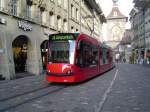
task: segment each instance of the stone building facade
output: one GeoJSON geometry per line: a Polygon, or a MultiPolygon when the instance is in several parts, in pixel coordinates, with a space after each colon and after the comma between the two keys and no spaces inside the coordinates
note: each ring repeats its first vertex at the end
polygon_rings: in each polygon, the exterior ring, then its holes
{"type": "Polygon", "coordinates": [[[96,38],[101,38],[101,25],[105,20],[103,15],[101,9],[94,0],[93,1],[89,0],[0,0],[0,74],[7,79],[14,79],[17,73],[27,72],[38,75],[42,73],[44,68],[45,57],[47,49],[46,48],[48,37],[49,34],[65,32],[79,32],[91,35],[96,38]]]}
{"type": "Polygon", "coordinates": [[[131,10],[130,15],[131,29],[133,33],[133,38],[134,36],[132,43],[133,50],[132,54],[133,60],[134,58],[134,63],[138,63],[142,64],[143,63],[147,63],[148,60],[147,53],[150,49],[150,1],[143,0],[139,1],[138,0],[134,0],[135,5],[133,9],[131,10]]]}
{"type": "Polygon", "coordinates": [[[125,62],[132,63],[131,57],[132,59],[131,55],[132,57],[132,50],[131,43],[133,39],[133,34],[131,30],[132,29],[126,29],[124,33],[121,41],[118,47],[119,47],[120,55],[120,57],[121,61],[125,62]]]}

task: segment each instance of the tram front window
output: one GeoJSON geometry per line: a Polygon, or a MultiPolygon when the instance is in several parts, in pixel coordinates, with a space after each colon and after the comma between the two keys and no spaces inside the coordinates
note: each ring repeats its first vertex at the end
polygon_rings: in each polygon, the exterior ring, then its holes
{"type": "Polygon", "coordinates": [[[74,57],[73,53],[74,55],[75,41],[73,40],[68,40],[66,41],[52,41],[50,42],[49,51],[49,62],[52,63],[68,63],[73,64],[74,57]]]}

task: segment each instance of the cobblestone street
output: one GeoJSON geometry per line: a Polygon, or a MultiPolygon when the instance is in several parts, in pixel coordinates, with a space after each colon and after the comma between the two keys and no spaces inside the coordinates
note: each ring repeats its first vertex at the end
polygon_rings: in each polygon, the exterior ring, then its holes
{"type": "Polygon", "coordinates": [[[149,112],[150,110],[150,100],[149,102],[150,96],[150,81],[149,83],[150,75],[150,71],[149,67],[140,65],[122,64],[117,64],[115,68],[108,72],[101,75],[97,77],[82,83],[74,84],[67,84],[49,83],[44,80],[44,75],[38,76],[32,76],[9,81],[11,82],[5,81],[0,82],[0,111],[3,112],[61,112],[149,112]]]}

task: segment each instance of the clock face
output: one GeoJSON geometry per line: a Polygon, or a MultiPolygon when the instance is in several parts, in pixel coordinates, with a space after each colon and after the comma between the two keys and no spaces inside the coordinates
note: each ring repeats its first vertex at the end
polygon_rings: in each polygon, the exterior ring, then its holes
{"type": "Polygon", "coordinates": [[[120,27],[116,26],[115,25],[112,29],[112,34],[113,40],[119,40],[121,35],[121,31],[120,27]]]}

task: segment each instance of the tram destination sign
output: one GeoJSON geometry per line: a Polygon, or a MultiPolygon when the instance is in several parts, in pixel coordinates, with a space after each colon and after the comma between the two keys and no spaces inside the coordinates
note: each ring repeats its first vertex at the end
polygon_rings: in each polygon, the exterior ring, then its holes
{"type": "Polygon", "coordinates": [[[61,41],[70,40],[74,40],[74,39],[73,35],[69,35],[71,34],[67,35],[54,35],[50,36],[49,40],[50,39],[52,41],[61,41]]]}

